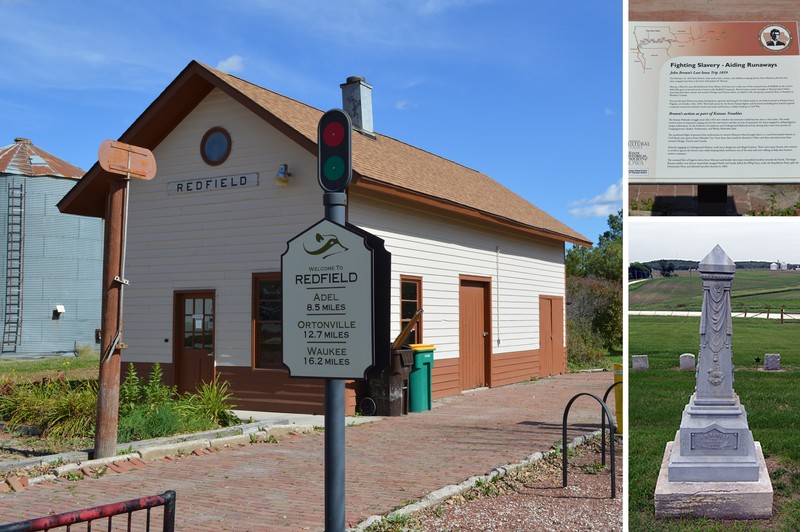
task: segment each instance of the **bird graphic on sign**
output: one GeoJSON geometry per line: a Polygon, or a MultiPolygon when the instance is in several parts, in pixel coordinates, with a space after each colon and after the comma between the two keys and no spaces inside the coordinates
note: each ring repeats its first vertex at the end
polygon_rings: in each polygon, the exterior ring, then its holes
{"type": "Polygon", "coordinates": [[[322,255],[323,260],[331,256],[348,250],[348,249],[340,243],[336,235],[324,235],[316,232],[315,239],[318,242],[325,242],[319,249],[313,250],[309,250],[303,243],[303,247],[306,252],[311,255],[322,255]],[[327,253],[333,246],[338,246],[341,248],[331,252],[327,253]]]}

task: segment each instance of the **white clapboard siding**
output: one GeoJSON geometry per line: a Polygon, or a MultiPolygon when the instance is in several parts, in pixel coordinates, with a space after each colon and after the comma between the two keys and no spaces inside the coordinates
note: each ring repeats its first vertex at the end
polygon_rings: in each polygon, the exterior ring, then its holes
{"type": "Polygon", "coordinates": [[[216,290],[216,360],[219,365],[249,366],[251,362],[251,308],[252,276],[253,272],[278,272],[287,241],[323,217],[322,193],[317,182],[315,157],[220,91],[215,90],[153,150],[158,166],[156,178],[149,182],[133,181],[131,192],[126,276],[132,284],[125,292],[124,337],[129,348],[125,353],[125,361],[168,362],[172,360],[173,293],[177,290],[216,290]],[[259,187],[175,195],[167,194],[167,184],[173,181],[245,174],[259,173],[259,187]],[[205,164],[200,155],[200,142],[206,130],[216,126],[225,127],[232,137],[232,150],[228,160],[215,168],[205,164]],[[288,188],[276,187],[274,177],[281,163],[287,163],[292,174],[288,188]]]}
{"type": "Polygon", "coordinates": [[[398,335],[400,328],[399,305],[400,275],[422,276],[424,342],[436,344],[436,358],[453,358],[459,355],[458,320],[459,275],[468,275],[492,278],[492,352],[496,354],[539,348],[539,295],[564,296],[563,243],[531,238],[521,238],[432,214],[426,210],[401,207],[365,196],[351,194],[349,215],[351,222],[383,238],[392,256],[392,335],[398,335]]]}

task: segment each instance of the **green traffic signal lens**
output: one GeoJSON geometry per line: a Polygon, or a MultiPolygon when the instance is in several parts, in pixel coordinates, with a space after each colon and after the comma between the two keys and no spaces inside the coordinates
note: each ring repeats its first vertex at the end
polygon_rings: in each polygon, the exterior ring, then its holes
{"type": "Polygon", "coordinates": [[[345,168],[345,164],[343,159],[336,155],[332,155],[324,163],[323,172],[326,179],[330,181],[335,181],[339,179],[343,176],[345,168]]]}

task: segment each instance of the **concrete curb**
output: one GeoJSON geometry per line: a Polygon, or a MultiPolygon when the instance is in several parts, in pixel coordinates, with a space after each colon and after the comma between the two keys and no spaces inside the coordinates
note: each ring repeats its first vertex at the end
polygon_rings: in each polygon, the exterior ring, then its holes
{"type": "MultiPolygon", "coordinates": [[[[84,467],[94,467],[106,465],[119,461],[126,461],[133,458],[142,458],[138,453],[130,453],[128,454],[111,457],[88,460],[71,463],[55,468],[54,473],[54,477],[61,477],[70,472],[78,470],[84,467]]],[[[34,480],[41,477],[35,477],[30,481],[35,484],[34,480]]],[[[42,475],[46,477],[51,475],[42,475]]]]}
{"type": "Polygon", "coordinates": [[[193,434],[180,435],[117,445],[118,452],[128,450],[132,452],[105,458],[89,459],[89,451],[81,451],[30,458],[11,462],[0,463],[0,472],[6,472],[62,462],[69,462],[55,468],[53,472],[35,477],[27,478],[29,485],[53,481],[68,474],[87,467],[92,468],[135,459],[155,460],[184,453],[188,454],[198,449],[267,442],[269,438],[294,433],[303,433],[313,431],[315,426],[308,424],[293,424],[289,420],[282,419],[277,420],[257,422],[193,434]]]}
{"type": "MultiPolygon", "coordinates": [[[[560,450],[555,449],[544,452],[536,452],[528,456],[525,460],[512,464],[495,467],[486,475],[471,477],[459,484],[446,486],[427,495],[419,501],[394,511],[384,516],[376,515],[371,516],[348,531],[353,532],[362,532],[371,526],[381,522],[384,518],[388,519],[397,516],[409,516],[417,512],[433,507],[451,497],[462,493],[474,487],[479,482],[487,482],[495,478],[501,478],[511,472],[523,467],[537,462],[551,455],[562,452],[560,450]]],[[[572,449],[585,443],[601,435],[599,430],[575,438],[567,444],[567,449],[572,449]]]]}

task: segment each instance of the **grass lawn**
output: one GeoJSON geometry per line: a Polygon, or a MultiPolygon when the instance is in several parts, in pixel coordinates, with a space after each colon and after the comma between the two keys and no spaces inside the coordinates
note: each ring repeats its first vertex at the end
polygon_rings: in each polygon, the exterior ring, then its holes
{"type": "Polygon", "coordinates": [[[657,476],[667,441],[673,440],[680,425],[682,411],[695,387],[695,373],[678,371],[679,354],[686,352],[697,354],[699,343],[699,318],[683,318],[631,316],[629,320],[630,354],[648,354],[651,370],[642,372],[629,372],[630,459],[629,464],[629,527],[630,531],[657,530],[800,530],[800,407],[800,341],[800,322],[779,323],[760,319],[733,319],[733,347],[735,370],[734,388],[747,412],[749,425],[755,439],[760,441],[769,464],[775,500],[773,518],[767,521],[715,521],[691,518],[655,520],[653,498],[657,476]],[[764,353],[780,353],[783,371],[767,373],[756,369],[755,356],[763,357],[764,353]]]}
{"type": "MultiPolygon", "coordinates": [[[[748,270],[736,271],[731,299],[732,311],[764,312],[769,304],[772,311],[779,312],[781,308],[794,312],[800,312],[800,272],[790,271],[748,270]]],[[[629,304],[631,310],[679,310],[700,311],[702,302],[702,282],[698,272],[681,271],[677,277],[657,278],[629,285],[629,304]]]]}
{"type": "Polygon", "coordinates": [[[0,384],[4,380],[16,382],[31,382],[39,380],[45,377],[55,378],[62,374],[70,380],[84,380],[98,377],[99,369],[99,353],[88,348],[78,349],[78,356],[60,357],[46,357],[35,359],[0,359],[0,384]]]}

